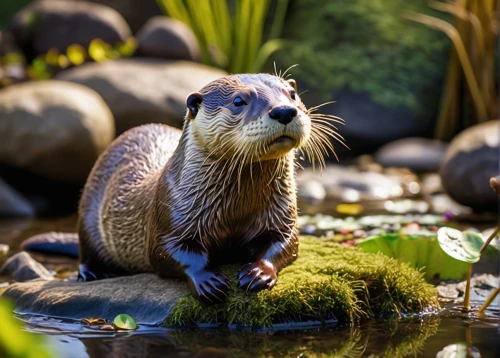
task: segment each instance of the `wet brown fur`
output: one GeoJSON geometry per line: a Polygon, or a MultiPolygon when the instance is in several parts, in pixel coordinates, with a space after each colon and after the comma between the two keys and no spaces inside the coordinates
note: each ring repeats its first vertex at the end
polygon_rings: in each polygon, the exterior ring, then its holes
{"type": "MultiPolygon", "coordinates": [[[[296,192],[294,174],[296,149],[303,147],[311,158],[320,160],[330,142],[312,140],[320,129],[311,125],[315,118],[299,100],[291,100],[290,96],[294,83],[269,75],[234,75],[213,82],[189,97],[197,107],[191,106],[182,131],[163,125],[152,124],[134,128],[121,135],[98,160],[91,173],[84,190],[79,209],[79,230],[81,259],[80,276],[84,281],[119,275],[153,271],[163,277],[187,277],[190,289],[195,296],[208,302],[220,302],[227,296],[229,280],[217,267],[223,263],[236,262],[245,263],[238,277],[241,288],[248,290],[270,289],[275,284],[279,270],[297,259],[298,242],[296,192]],[[270,107],[287,102],[299,108],[297,119],[285,128],[265,117],[270,107]],[[270,159],[261,160],[270,150],[270,142],[284,133],[289,130],[297,139],[293,149],[270,159]],[[231,104],[236,93],[250,103],[242,109],[231,104]]],[[[316,117],[318,121],[325,123],[325,118],[316,117]]]]}

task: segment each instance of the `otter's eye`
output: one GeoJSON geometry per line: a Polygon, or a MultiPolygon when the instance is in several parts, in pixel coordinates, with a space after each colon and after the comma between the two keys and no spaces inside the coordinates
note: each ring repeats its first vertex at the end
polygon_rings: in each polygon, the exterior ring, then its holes
{"type": "Polygon", "coordinates": [[[234,99],[233,104],[237,107],[244,106],[242,105],[247,105],[247,103],[239,96],[234,99]]]}
{"type": "Polygon", "coordinates": [[[296,95],[295,91],[292,90],[290,93],[290,95],[292,99],[292,100],[296,100],[296,95]]]}

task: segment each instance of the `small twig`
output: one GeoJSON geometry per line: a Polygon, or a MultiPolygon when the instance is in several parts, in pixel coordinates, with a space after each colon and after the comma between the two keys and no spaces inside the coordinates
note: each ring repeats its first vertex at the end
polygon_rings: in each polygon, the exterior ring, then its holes
{"type": "Polygon", "coordinates": [[[480,253],[482,253],[488,246],[493,239],[494,238],[495,238],[497,234],[500,230],[500,225],[498,225],[493,232],[481,247],[480,249],[480,253]]]}
{"type": "Polygon", "coordinates": [[[500,292],[500,288],[496,288],[490,295],[483,304],[478,311],[478,314],[482,314],[488,307],[500,292]]]}
{"type": "Polygon", "coordinates": [[[470,290],[472,271],[472,264],[469,264],[468,269],[467,280],[465,293],[464,297],[464,301],[463,305],[466,310],[470,310],[470,290]]]}

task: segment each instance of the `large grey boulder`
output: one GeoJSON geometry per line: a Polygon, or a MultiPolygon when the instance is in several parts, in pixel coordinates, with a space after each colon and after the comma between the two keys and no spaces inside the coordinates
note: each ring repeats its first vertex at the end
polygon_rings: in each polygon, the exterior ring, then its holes
{"type": "Polygon", "coordinates": [[[26,283],[15,283],[11,285],[4,291],[3,296],[13,299],[15,303],[15,311],[21,313],[33,313],[57,317],[77,319],[92,317],[97,317],[112,320],[119,314],[127,313],[131,316],[140,324],[154,324],[162,321],[168,316],[170,311],[179,299],[188,293],[186,282],[172,279],[164,280],[153,274],[141,274],[133,276],[121,277],[83,283],[71,281],[53,281],[49,282],[37,281],[26,283]]]}
{"type": "Polygon", "coordinates": [[[450,196],[456,201],[477,210],[497,210],[498,198],[490,185],[490,178],[498,176],[500,172],[499,135],[499,119],[479,124],[465,130],[454,138],[441,163],[440,172],[443,187],[450,196]]]}
{"type": "Polygon", "coordinates": [[[190,28],[180,21],[163,16],[158,16],[150,19],[141,29],[136,36],[138,43],[137,54],[141,56],[193,61],[199,61],[201,56],[197,39],[190,28]]]}
{"type": "Polygon", "coordinates": [[[81,85],[59,81],[45,81],[41,82],[32,82],[10,86],[0,91],[0,163],[24,169],[36,174],[52,179],[75,183],[83,183],[97,158],[114,138],[114,126],[112,114],[100,96],[93,91],[81,85]]]}
{"type": "Polygon", "coordinates": [[[135,126],[150,123],[162,123],[174,126],[178,128],[182,127],[183,119],[186,112],[186,106],[185,101],[189,93],[197,91],[210,82],[226,75],[224,71],[188,61],[176,61],[148,58],[123,59],[85,65],[62,72],[57,75],[55,79],[74,82],[85,85],[99,93],[111,109],[115,119],[117,135],[135,126]]]}
{"type": "Polygon", "coordinates": [[[121,15],[115,10],[107,6],[83,1],[73,2],[56,0],[52,1],[36,1],[26,6],[13,17],[10,28],[18,44],[29,56],[44,53],[53,48],[63,52],[72,44],[78,44],[87,48],[92,40],[98,38],[110,44],[126,41],[132,34],[128,25],[121,15]]]}

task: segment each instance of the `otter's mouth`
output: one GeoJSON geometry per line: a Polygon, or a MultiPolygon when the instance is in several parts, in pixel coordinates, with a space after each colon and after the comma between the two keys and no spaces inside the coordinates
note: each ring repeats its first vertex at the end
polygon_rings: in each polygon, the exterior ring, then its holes
{"type": "Polygon", "coordinates": [[[277,144],[278,144],[289,142],[293,142],[293,144],[296,140],[293,138],[287,135],[283,135],[279,137],[270,142],[269,145],[270,146],[277,144]]]}

